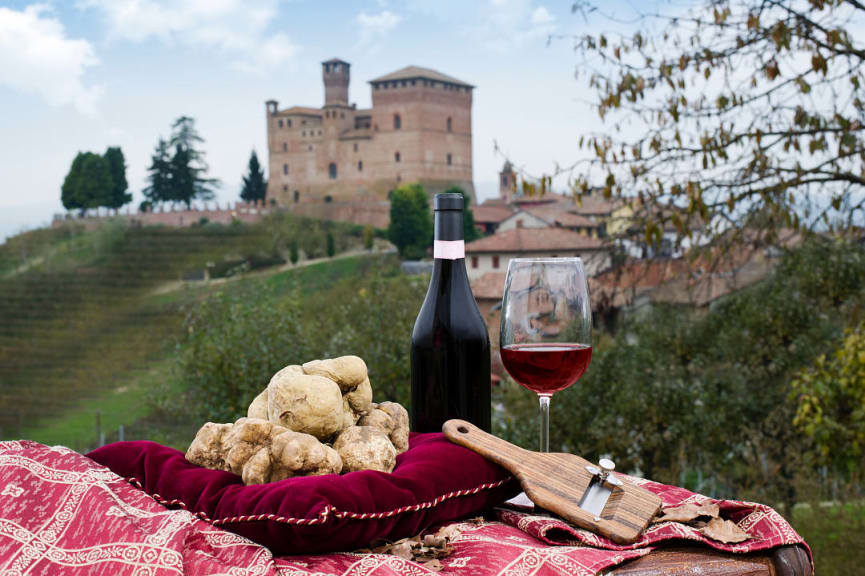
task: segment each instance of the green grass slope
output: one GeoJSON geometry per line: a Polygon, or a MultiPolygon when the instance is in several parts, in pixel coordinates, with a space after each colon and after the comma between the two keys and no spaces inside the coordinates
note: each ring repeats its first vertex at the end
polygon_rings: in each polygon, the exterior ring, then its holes
{"type": "MultiPolygon", "coordinates": [[[[200,274],[206,268],[251,257],[270,257],[286,250],[286,243],[312,226],[310,222],[284,217],[249,226],[200,226],[186,229],[129,227],[121,223],[110,223],[91,231],[73,228],[39,230],[16,236],[0,247],[0,435],[1,439],[27,437],[48,443],[93,446],[97,412],[104,430],[109,431],[143,416],[146,409],[143,399],[147,380],[165,375],[188,305],[202,298],[219,283],[196,282],[196,288],[184,288],[179,280],[200,274]],[[166,294],[165,285],[176,288],[166,294]]],[[[318,282],[348,274],[356,267],[351,258],[335,259],[333,270],[317,270],[315,265],[270,275],[259,272],[226,284],[239,286],[252,282],[285,282],[296,273],[318,282]]],[[[356,231],[344,227],[335,229],[342,251],[359,243],[356,231]]]]}

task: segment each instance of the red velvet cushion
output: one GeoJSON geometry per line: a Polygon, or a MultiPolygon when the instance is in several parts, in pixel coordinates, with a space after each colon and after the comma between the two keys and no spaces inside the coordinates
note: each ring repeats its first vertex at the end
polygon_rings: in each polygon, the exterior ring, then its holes
{"type": "Polygon", "coordinates": [[[266,546],[276,554],[311,553],[354,550],[380,538],[396,539],[413,535],[432,525],[474,514],[498,504],[516,493],[518,487],[506,471],[469,450],[451,443],[439,433],[411,435],[409,450],[399,456],[393,474],[362,470],[348,474],[292,478],[269,484],[244,486],[240,477],[229,472],[211,470],[189,463],[182,452],[149,441],[117,442],[92,451],[88,456],[143,489],[163,504],[182,506],[207,521],[266,546]]]}

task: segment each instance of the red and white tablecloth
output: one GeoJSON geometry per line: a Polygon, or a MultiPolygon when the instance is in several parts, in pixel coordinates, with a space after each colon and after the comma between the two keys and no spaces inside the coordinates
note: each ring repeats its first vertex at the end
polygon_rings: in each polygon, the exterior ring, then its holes
{"type": "MultiPolygon", "coordinates": [[[[741,544],[725,545],[709,540],[690,527],[673,523],[654,524],[634,546],[619,546],[553,518],[499,510],[494,521],[460,523],[461,534],[453,543],[453,552],[441,560],[442,571],[436,573],[419,564],[392,555],[344,553],[273,558],[268,550],[246,539],[210,525],[186,511],[166,508],[104,467],[66,447],[47,447],[30,441],[0,442],[0,576],[37,575],[117,575],[158,576],[180,574],[202,575],[373,576],[437,574],[482,576],[527,575],[588,575],[649,553],[658,542],[680,539],[699,541],[730,552],[749,552],[803,541],[779,514],[767,506],[744,502],[720,501],[722,515],[736,522],[752,537],[741,544]]],[[[666,504],[703,501],[706,497],[681,489],[643,481],[644,486],[660,494],[666,504]]]]}

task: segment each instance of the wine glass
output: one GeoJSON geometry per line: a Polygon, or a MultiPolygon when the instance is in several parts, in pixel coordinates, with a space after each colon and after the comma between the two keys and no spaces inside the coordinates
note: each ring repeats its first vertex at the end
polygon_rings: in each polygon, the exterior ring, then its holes
{"type": "Polygon", "coordinates": [[[579,380],[589,365],[592,353],[590,300],[583,264],[580,258],[519,258],[510,260],[506,280],[502,305],[500,339],[501,360],[509,374],[522,386],[538,394],[540,407],[540,452],[549,452],[549,420],[550,400],[553,393],[566,389],[579,380]]]}

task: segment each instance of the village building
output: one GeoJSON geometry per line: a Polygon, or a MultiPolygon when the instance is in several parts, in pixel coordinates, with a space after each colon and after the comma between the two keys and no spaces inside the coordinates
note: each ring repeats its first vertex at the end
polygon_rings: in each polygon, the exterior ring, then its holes
{"type": "Polygon", "coordinates": [[[405,183],[422,183],[431,194],[456,185],[473,195],[472,142],[472,85],[434,70],[410,66],[371,80],[372,108],[360,109],[349,101],[350,63],[333,58],[321,64],[325,96],[323,107],[296,106],[280,109],[277,100],[266,101],[269,178],[267,196],[272,203],[288,207],[310,203],[353,202],[381,202],[387,199],[388,192],[405,183]]]}
{"type": "Polygon", "coordinates": [[[565,229],[552,227],[535,229],[518,227],[505,231],[500,231],[493,235],[482,238],[466,244],[465,249],[467,270],[470,280],[480,277],[487,273],[506,270],[510,259],[524,257],[542,258],[565,257],[582,257],[586,272],[589,276],[597,274],[609,267],[611,262],[611,254],[609,246],[603,240],[582,235],[565,229]]]}
{"type": "Polygon", "coordinates": [[[503,205],[491,204],[486,202],[478,206],[471,206],[475,225],[483,234],[494,234],[501,223],[509,218],[514,214],[514,210],[510,207],[503,205]]]}

